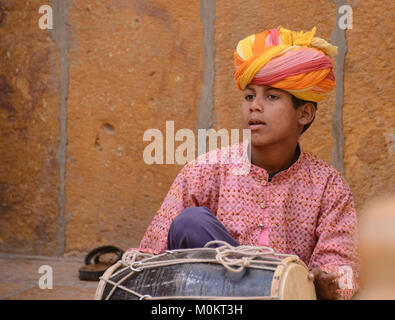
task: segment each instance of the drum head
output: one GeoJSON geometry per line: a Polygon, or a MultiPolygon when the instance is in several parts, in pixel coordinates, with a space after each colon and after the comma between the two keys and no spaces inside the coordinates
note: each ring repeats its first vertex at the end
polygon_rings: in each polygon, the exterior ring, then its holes
{"type": "Polygon", "coordinates": [[[275,272],[271,292],[272,295],[278,295],[279,299],[284,300],[317,300],[314,282],[308,278],[309,270],[303,262],[298,259],[288,257],[282,261],[283,264],[279,266],[275,272]]]}

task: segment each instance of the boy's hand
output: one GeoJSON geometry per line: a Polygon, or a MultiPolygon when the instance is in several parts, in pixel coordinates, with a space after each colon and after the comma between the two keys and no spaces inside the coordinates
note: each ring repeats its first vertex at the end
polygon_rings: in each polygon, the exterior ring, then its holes
{"type": "Polygon", "coordinates": [[[324,272],[324,271],[317,267],[311,270],[308,276],[309,279],[314,280],[316,290],[318,299],[324,299],[331,300],[336,299],[336,290],[340,288],[337,280],[338,275],[331,273],[324,272]]]}

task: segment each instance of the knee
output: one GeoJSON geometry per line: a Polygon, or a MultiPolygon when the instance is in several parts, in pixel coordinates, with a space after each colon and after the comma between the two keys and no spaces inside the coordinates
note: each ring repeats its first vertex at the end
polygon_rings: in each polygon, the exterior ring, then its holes
{"type": "Polygon", "coordinates": [[[210,210],[205,207],[192,207],[184,209],[181,213],[177,215],[169,227],[173,230],[179,230],[184,231],[188,230],[195,229],[205,220],[208,214],[210,214],[210,210]]]}

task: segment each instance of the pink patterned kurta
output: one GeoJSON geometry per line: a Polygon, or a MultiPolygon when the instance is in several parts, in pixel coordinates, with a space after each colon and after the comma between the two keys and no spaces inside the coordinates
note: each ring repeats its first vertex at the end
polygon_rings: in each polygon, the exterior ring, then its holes
{"type": "Polygon", "coordinates": [[[241,150],[242,144],[212,151],[185,165],[176,178],[157,214],[148,228],[138,249],[141,252],[157,254],[167,250],[167,234],[172,221],[185,207],[204,206],[210,209],[223,224],[232,236],[242,245],[255,245],[272,247],[277,253],[297,254],[310,269],[316,267],[339,274],[339,278],[347,268],[352,270],[352,283],[344,284],[345,276],[341,277],[344,289],[338,290],[338,299],[351,298],[358,286],[357,219],[351,192],[345,180],[339,172],[322,160],[302,151],[297,161],[286,170],[278,172],[269,183],[267,171],[246,161],[241,164],[230,163],[200,164],[202,160],[218,155],[218,159],[229,151],[241,150]],[[247,167],[251,167],[248,173],[243,175],[233,170],[247,167]]]}

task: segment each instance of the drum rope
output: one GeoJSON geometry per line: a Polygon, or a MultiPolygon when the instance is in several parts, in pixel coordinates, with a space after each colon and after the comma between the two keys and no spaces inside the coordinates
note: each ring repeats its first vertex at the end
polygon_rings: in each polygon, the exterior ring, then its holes
{"type": "MultiPolygon", "coordinates": [[[[280,257],[294,257],[300,259],[294,255],[275,253],[273,249],[265,246],[242,246],[234,247],[223,241],[215,240],[209,242],[202,248],[169,250],[163,253],[157,255],[142,253],[136,250],[132,250],[125,253],[122,258],[122,265],[130,268],[131,272],[116,282],[109,279],[110,275],[104,274],[100,279],[112,285],[113,286],[105,299],[109,299],[117,288],[124,290],[136,296],[140,299],[148,299],[152,300],[157,298],[141,294],[121,285],[125,280],[137,272],[141,272],[145,269],[154,268],[184,263],[217,263],[222,265],[231,272],[237,273],[242,271],[246,268],[251,268],[276,271],[277,266],[281,265],[285,266],[280,257]],[[158,258],[167,256],[172,253],[185,252],[208,250],[212,251],[214,249],[208,247],[213,245],[219,245],[215,249],[216,254],[215,259],[205,258],[178,258],[158,261],[158,258]]],[[[210,299],[210,297],[178,297],[173,296],[169,297],[156,297],[159,299],[210,299]]],[[[267,299],[269,297],[248,297],[248,299],[261,298],[267,299]]],[[[110,276],[116,276],[117,272],[110,276]]],[[[124,271],[124,267],[123,269],[118,272],[124,271]]],[[[217,297],[222,299],[225,297],[217,297]]]]}

